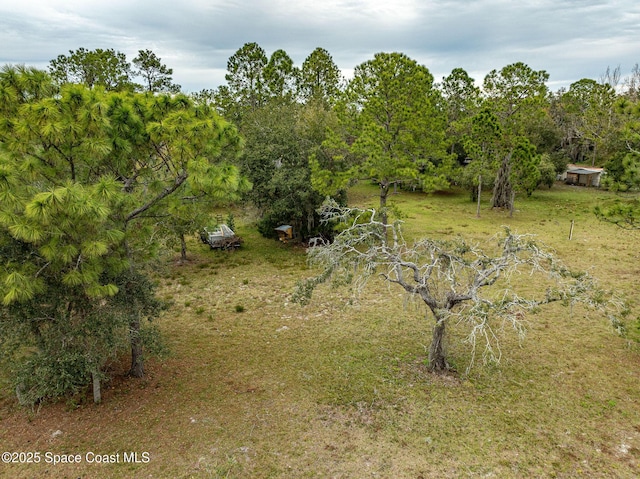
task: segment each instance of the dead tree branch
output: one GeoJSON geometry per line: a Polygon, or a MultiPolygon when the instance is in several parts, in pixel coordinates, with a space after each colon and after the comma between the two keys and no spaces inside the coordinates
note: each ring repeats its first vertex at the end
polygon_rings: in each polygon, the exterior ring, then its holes
{"type": "MultiPolygon", "coordinates": [[[[400,222],[386,224],[378,220],[376,211],[342,207],[330,202],[321,210],[323,221],[335,223],[339,231],[333,242],[323,242],[308,249],[309,264],[322,267],[320,275],[299,283],[293,299],[302,304],[308,303],[315,288],[326,281],[342,284],[351,284],[357,292],[362,290],[370,278],[377,275],[392,284],[397,284],[411,296],[421,299],[427,308],[427,315],[435,320],[429,363],[433,372],[449,369],[445,355],[444,336],[448,323],[467,324],[469,328],[467,339],[473,353],[469,367],[473,366],[479,342],[484,345],[482,356],[484,361],[499,362],[502,354],[497,331],[509,326],[520,338],[524,337],[526,315],[546,304],[558,301],[568,305],[578,302],[603,310],[612,319],[623,309],[621,303],[613,301],[600,290],[594,278],[587,273],[570,271],[551,251],[528,234],[517,234],[506,228],[493,238],[492,245],[484,249],[461,238],[445,241],[424,239],[408,245],[403,237],[400,222]],[[536,280],[538,295],[517,291],[536,280]],[[513,281],[527,274],[531,281],[513,281]],[[389,233],[393,241],[386,241],[389,233]]],[[[621,327],[620,321],[612,320],[615,327],[621,327]]]]}

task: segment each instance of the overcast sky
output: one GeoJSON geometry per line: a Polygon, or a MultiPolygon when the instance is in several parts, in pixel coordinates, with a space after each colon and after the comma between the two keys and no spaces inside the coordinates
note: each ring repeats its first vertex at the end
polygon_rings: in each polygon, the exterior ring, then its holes
{"type": "Polygon", "coordinates": [[[355,66],[373,57],[376,52],[401,51],[429,68],[438,82],[455,67],[462,67],[479,82],[490,71],[521,60],[536,70],[546,70],[550,75],[548,86],[554,91],[582,78],[599,79],[608,67],[620,67],[624,77],[640,59],[640,2],[636,0],[603,1],[595,0],[345,0],[227,0],[0,0],[0,64],[26,64],[46,69],[50,60],[77,48],[112,48],[126,54],[130,62],[140,49],[150,49],[174,70],[173,79],[189,92],[223,85],[227,59],[246,42],[258,42],[269,54],[283,48],[299,66],[317,46],[329,51],[337,65],[348,77],[355,66]]]}

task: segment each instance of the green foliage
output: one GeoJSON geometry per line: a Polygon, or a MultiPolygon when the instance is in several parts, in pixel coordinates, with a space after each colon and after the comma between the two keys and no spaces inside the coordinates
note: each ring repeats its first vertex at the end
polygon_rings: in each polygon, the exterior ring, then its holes
{"type": "Polygon", "coordinates": [[[483,109],[469,119],[470,127],[462,139],[465,151],[471,161],[464,169],[460,179],[460,184],[471,191],[471,198],[474,202],[477,198],[478,179],[481,175],[483,186],[493,186],[500,158],[505,154],[503,140],[503,129],[495,114],[488,109],[483,109]]]}
{"type": "Polygon", "coordinates": [[[568,161],[569,158],[564,150],[557,150],[547,155],[548,160],[554,165],[556,175],[560,175],[567,171],[568,161]]]}
{"type": "Polygon", "coordinates": [[[247,145],[238,161],[242,172],[252,184],[252,190],[245,196],[260,210],[259,230],[264,236],[273,237],[275,227],[289,223],[302,238],[319,234],[316,210],[324,197],[312,188],[310,159],[326,136],[326,129],[333,117],[329,110],[326,95],[334,95],[331,65],[338,71],[325,50],[317,49],[304,64],[301,73],[284,50],[276,50],[267,61],[267,54],[257,43],[247,43],[228,60],[227,84],[217,90],[214,101],[227,117],[237,122],[247,145]],[[308,100],[306,104],[295,102],[299,90],[308,100]]]}
{"type": "Polygon", "coordinates": [[[378,53],[373,59],[356,67],[353,80],[349,84],[345,97],[348,109],[356,109],[359,113],[356,118],[359,133],[351,147],[355,154],[365,158],[362,168],[363,173],[386,187],[394,182],[417,180],[422,170],[431,163],[443,157],[443,131],[444,119],[436,110],[437,93],[433,88],[433,78],[427,69],[404,55],[395,53],[390,54],[378,53]]]}
{"type": "Polygon", "coordinates": [[[47,76],[29,69],[5,69],[0,75],[0,82],[8,102],[2,106],[3,120],[0,124],[0,247],[6,260],[0,275],[2,342],[8,346],[5,360],[22,368],[11,370],[18,385],[31,400],[75,391],[91,377],[100,378],[108,362],[123,351],[124,345],[131,343],[134,364],[140,364],[143,342],[154,336],[145,334],[144,319],[156,316],[160,310],[149,281],[136,267],[156,257],[163,238],[195,227],[199,212],[197,202],[202,199],[229,200],[249,186],[236,167],[222,160],[234,155],[242,144],[236,130],[205,104],[195,106],[185,95],[146,95],[127,92],[105,92],[104,88],[67,83],[56,89],[47,76]],[[171,215],[178,219],[167,229],[158,221],[171,215]]]}
{"type": "Polygon", "coordinates": [[[618,101],[616,105],[617,112],[620,114],[623,125],[621,135],[625,145],[624,150],[618,150],[605,165],[607,174],[604,180],[604,185],[610,189],[623,192],[628,191],[636,191],[640,189],[640,103],[632,103],[623,98],[618,101]]]}
{"type": "Polygon", "coordinates": [[[267,62],[266,52],[256,43],[247,43],[230,58],[227,65],[227,85],[218,88],[213,100],[227,118],[231,118],[237,123],[246,142],[246,147],[238,162],[244,175],[249,179],[253,187],[246,197],[260,210],[259,230],[264,236],[273,237],[275,227],[289,223],[300,237],[305,238],[319,233],[316,210],[325,196],[314,189],[311,173],[319,148],[334,117],[329,108],[338,91],[340,76],[339,71],[325,50],[317,48],[305,61],[299,71],[285,51],[276,49],[267,62]],[[303,104],[296,101],[299,96],[307,102],[303,104]]]}
{"type": "Polygon", "coordinates": [[[554,184],[557,177],[557,173],[556,166],[551,159],[550,154],[541,154],[538,169],[540,174],[540,178],[538,186],[542,185],[551,188],[554,184]]]}
{"type": "Polygon", "coordinates": [[[297,82],[299,77],[299,71],[293,64],[292,60],[284,50],[281,49],[274,51],[263,71],[264,79],[268,94],[272,98],[281,98],[290,99],[295,95],[297,82]]]}
{"type": "Polygon", "coordinates": [[[68,348],[60,349],[53,347],[51,351],[40,352],[30,355],[26,361],[18,363],[14,370],[16,394],[21,405],[27,405],[32,406],[46,399],[59,399],[66,396],[71,396],[85,389],[91,378],[92,365],[88,364],[82,351],[72,351],[68,348]]]}
{"type": "Polygon", "coordinates": [[[492,198],[492,206],[498,208],[513,208],[514,191],[518,190],[530,193],[540,178],[533,165],[539,163],[535,158],[535,145],[529,139],[533,119],[534,123],[547,114],[545,109],[548,90],[545,84],[550,76],[544,70],[536,71],[520,61],[506,66],[499,70],[493,70],[484,78],[483,87],[485,95],[484,107],[499,122],[502,133],[497,145],[500,150],[500,154],[492,198]]]}
{"type": "MultiPolygon", "coordinates": [[[[80,294],[71,286],[58,283],[54,277],[45,277],[46,288],[29,301],[15,302],[4,308],[0,316],[4,333],[3,340],[9,348],[3,349],[2,363],[11,373],[20,401],[25,404],[33,404],[38,401],[70,395],[85,389],[92,376],[96,374],[102,379],[108,379],[103,374],[104,366],[116,359],[128,347],[128,334],[131,318],[152,318],[158,315],[163,306],[154,296],[154,287],[145,275],[127,268],[115,277],[107,279],[118,289],[109,299],[96,302],[80,294]],[[30,354],[25,353],[25,346],[29,346],[30,354]]],[[[151,354],[161,352],[152,329],[150,333],[144,332],[147,349],[151,354]]]]}
{"type": "Polygon", "coordinates": [[[470,200],[475,203],[478,199],[478,187],[482,182],[482,190],[492,187],[495,179],[495,168],[492,168],[485,163],[480,161],[472,161],[461,169],[461,173],[457,180],[457,183],[468,190],[470,195],[470,200]]]}
{"type": "Polygon", "coordinates": [[[606,165],[607,174],[603,180],[603,186],[615,191],[632,193],[634,196],[625,200],[621,199],[611,206],[599,205],[594,212],[599,218],[613,223],[624,228],[635,229],[640,228],[640,208],[638,199],[635,195],[640,188],[640,102],[633,103],[623,98],[618,102],[617,107],[624,121],[622,134],[626,147],[626,152],[619,151],[606,165]]]}
{"type": "MultiPolygon", "coordinates": [[[[385,207],[390,186],[400,184],[412,184],[428,192],[448,187],[452,166],[451,158],[444,151],[444,131],[445,119],[438,107],[440,94],[433,88],[433,77],[427,69],[401,53],[377,53],[374,58],[356,67],[354,74],[337,109],[339,124],[324,146],[327,151],[338,150],[324,155],[332,160],[324,172],[313,165],[316,171],[315,180],[325,192],[337,161],[344,164],[341,178],[360,177],[371,179],[379,185],[381,209],[385,207]],[[351,154],[353,159],[347,160],[351,154]]],[[[345,181],[339,181],[335,186],[343,189],[345,181]]]]}
{"type": "Polygon", "coordinates": [[[342,80],[342,76],[340,71],[328,51],[318,46],[304,61],[301,68],[298,89],[301,96],[308,101],[311,100],[320,102],[326,105],[332,105],[338,96],[340,91],[342,80]]]}
{"type": "Polygon", "coordinates": [[[640,229],[640,200],[637,198],[625,201],[621,200],[616,201],[613,205],[597,205],[594,210],[595,215],[600,219],[617,225],[625,229],[640,229]]]}
{"type": "Polygon", "coordinates": [[[227,217],[225,221],[227,225],[232,230],[235,232],[235,218],[233,214],[233,213],[230,212],[227,216],[227,217]]]}
{"type": "Polygon", "coordinates": [[[591,79],[582,79],[571,84],[569,90],[561,96],[561,100],[564,116],[563,122],[568,128],[568,133],[573,149],[572,154],[577,162],[587,162],[592,165],[601,165],[605,163],[616,147],[615,133],[619,130],[617,115],[614,106],[616,98],[616,93],[612,85],[599,83],[591,79]]]}
{"type": "Polygon", "coordinates": [[[152,93],[166,92],[173,93],[178,93],[181,89],[180,85],[174,84],[172,80],[173,69],[169,68],[165,65],[161,63],[161,59],[156,54],[150,50],[138,50],[138,56],[133,59],[133,65],[138,69],[134,72],[143,78],[143,90],[152,93]]]}
{"type": "Polygon", "coordinates": [[[274,236],[274,228],[283,224],[289,224],[304,238],[316,235],[319,231],[316,211],[324,197],[312,188],[311,171],[308,159],[325,137],[324,127],[332,118],[330,113],[314,104],[301,105],[286,101],[271,101],[247,116],[242,128],[247,145],[240,159],[243,172],[253,184],[253,188],[247,197],[261,210],[261,218],[258,226],[261,233],[269,238],[274,236]]]}
{"type": "Polygon", "coordinates": [[[228,90],[236,107],[253,109],[259,107],[264,102],[265,96],[265,88],[264,69],[268,63],[267,55],[263,48],[256,43],[246,43],[229,58],[227,64],[228,73],[224,76],[228,84],[228,90]]]}
{"type": "Polygon", "coordinates": [[[125,54],[111,49],[102,49],[88,50],[84,48],[80,48],[74,51],[69,50],[69,55],[60,55],[55,59],[50,61],[49,70],[54,80],[60,85],[70,83],[83,84],[90,88],[100,86],[112,91],[132,90],[134,86],[131,79],[132,75],[130,64],[127,62],[125,54]]]}
{"type": "Polygon", "coordinates": [[[85,48],[80,48],[74,51],[70,50],[68,55],[61,55],[49,62],[49,71],[55,83],[60,86],[67,84],[82,84],[89,88],[100,87],[108,91],[142,91],[154,93],[176,93],[180,92],[180,86],[172,82],[173,70],[162,63],[160,58],[149,49],[138,51],[138,56],[133,59],[133,67],[127,60],[125,54],[111,49],[101,49],[89,50],[85,48]],[[139,85],[134,82],[136,76],[142,77],[143,85],[139,85]]]}
{"type": "Polygon", "coordinates": [[[518,120],[530,113],[531,109],[536,109],[545,102],[548,90],[545,84],[549,77],[548,73],[544,70],[536,71],[532,69],[527,65],[521,62],[517,62],[506,66],[499,70],[493,70],[486,75],[483,84],[483,90],[486,96],[486,103],[500,118],[504,122],[503,126],[508,126],[516,133],[520,133],[519,128],[523,124],[518,124],[518,120]]]}
{"type": "Polygon", "coordinates": [[[455,68],[449,76],[445,77],[441,83],[437,85],[442,93],[444,108],[446,112],[447,120],[447,140],[450,145],[450,152],[457,153],[458,161],[462,163],[467,159],[467,155],[464,149],[464,136],[469,133],[470,122],[480,106],[481,100],[481,93],[475,82],[463,68],[455,68]]]}
{"type": "Polygon", "coordinates": [[[515,186],[516,191],[522,191],[529,197],[540,183],[542,176],[539,168],[541,157],[536,152],[535,146],[526,138],[519,138],[513,150],[512,157],[512,182],[515,186]]]}
{"type": "Polygon", "coordinates": [[[114,267],[109,261],[108,255],[118,252],[124,238],[124,232],[113,228],[109,218],[119,197],[118,193],[105,191],[104,182],[86,187],[81,184],[68,181],[59,186],[39,187],[20,175],[20,161],[0,156],[0,163],[13,169],[18,177],[13,180],[11,189],[0,186],[7,195],[9,191],[16,200],[10,208],[2,208],[0,224],[14,239],[33,248],[33,255],[22,264],[14,263],[8,266],[3,275],[3,304],[8,305],[14,302],[33,299],[37,292],[41,291],[43,279],[50,273],[59,281],[67,286],[80,288],[83,293],[90,297],[112,296],[118,289],[101,281],[102,273],[114,267]]]}

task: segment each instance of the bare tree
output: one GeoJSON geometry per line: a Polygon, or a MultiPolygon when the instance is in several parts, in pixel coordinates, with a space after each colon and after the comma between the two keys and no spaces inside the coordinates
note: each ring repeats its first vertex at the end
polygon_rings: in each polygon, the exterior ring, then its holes
{"type": "Polygon", "coordinates": [[[623,83],[624,93],[629,99],[633,101],[637,101],[640,96],[640,66],[637,62],[632,69],[631,74],[624,79],[623,83]]]}
{"type": "MultiPolygon", "coordinates": [[[[378,275],[393,284],[397,284],[413,297],[421,299],[427,307],[427,320],[431,315],[435,321],[429,355],[429,368],[436,373],[450,370],[445,347],[445,332],[450,322],[465,323],[470,327],[467,341],[472,347],[472,358],[467,371],[473,364],[478,343],[484,344],[483,358],[485,362],[500,362],[501,354],[498,332],[508,326],[523,339],[525,332],[525,315],[544,304],[559,301],[569,304],[579,302],[613,311],[619,304],[607,299],[598,288],[593,277],[589,274],[572,272],[529,235],[514,233],[507,228],[496,236],[492,255],[460,238],[451,241],[421,240],[409,246],[402,237],[400,221],[387,225],[377,218],[377,211],[338,207],[335,203],[325,205],[322,214],[324,220],[343,224],[344,228],[331,243],[326,242],[309,248],[308,255],[310,263],[324,267],[320,275],[299,283],[293,299],[303,305],[308,302],[315,287],[328,280],[354,284],[356,291],[361,290],[371,276],[378,275]],[[511,282],[515,273],[527,273],[538,281],[536,290],[543,292],[538,298],[520,296],[518,290],[522,283],[511,282]],[[386,236],[394,238],[386,242],[386,236]]],[[[609,317],[617,328],[623,327],[612,313],[609,317]]]]}
{"type": "Polygon", "coordinates": [[[600,84],[604,85],[608,84],[616,91],[620,83],[621,77],[621,68],[619,64],[618,66],[612,69],[609,65],[606,70],[600,77],[600,84]]]}

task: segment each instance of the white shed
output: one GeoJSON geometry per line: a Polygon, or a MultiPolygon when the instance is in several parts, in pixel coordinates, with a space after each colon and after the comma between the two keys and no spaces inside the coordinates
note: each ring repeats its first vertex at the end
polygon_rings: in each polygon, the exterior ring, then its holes
{"type": "Polygon", "coordinates": [[[599,187],[601,178],[603,172],[603,168],[589,167],[571,164],[569,164],[565,172],[560,178],[568,184],[583,186],[590,186],[599,187]]]}

